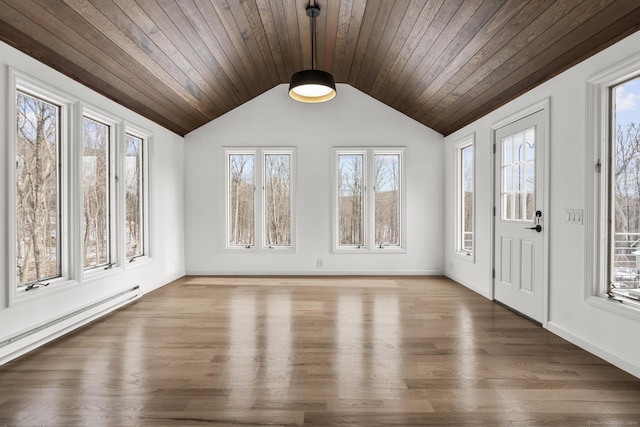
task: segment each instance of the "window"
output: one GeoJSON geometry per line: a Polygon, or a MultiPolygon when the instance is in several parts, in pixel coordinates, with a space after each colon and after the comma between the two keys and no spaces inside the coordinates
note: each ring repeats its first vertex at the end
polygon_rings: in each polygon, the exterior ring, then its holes
{"type": "Polygon", "coordinates": [[[255,193],[254,170],[254,154],[229,154],[229,232],[229,246],[241,246],[250,247],[255,245],[255,193]]]}
{"type": "Polygon", "coordinates": [[[267,154],[264,155],[264,178],[265,222],[264,227],[265,233],[264,240],[267,247],[281,246],[287,247],[291,245],[291,194],[290,169],[291,159],[291,154],[267,154]]]}
{"type": "Polygon", "coordinates": [[[130,260],[145,255],[144,238],[145,223],[144,200],[144,138],[134,135],[130,133],[126,133],[125,142],[125,244],[126,251],[125,256],[130,260]]]}
{"type": "Polygon", "coordinates": [[[509,221],[532,221],[534,217],[535,156],[535,128],[533,127],[509,136],[501,141],[502,168],[501,175],[502,179],[501,188],[501,219],[509,221]]]}
{"type": "Polygon", "coordinates": [[[89,117],[83,116],[83,152],[82,156],[83,178],[83,199],[82,232],[84,268],[88,269],[112,265],[112,231],[111,194],[113,187],[110,166],[111,126],[89,117]]]}
{"type": "MultiPolygon", "coordinates": [[[[611,310],[640,318],[640,291],[639,287],[640,277],[640,107],[636,104],[640,96],[640,56],[636,56],[591,77],[587,83],[587,112],[586,179],[586,203],[587,209],[584,213],[586,252],[586,296],[588,301],[604,309],[611,310]],[[612,305],[606,303],[606,299],[614,299],[624,303],[612,305]]],[[[581,223],[581,211],[566,211],[567,221],[581,223]]]]}
{"type": "Polygon", "coordinates": [[[338,242],[339,246],[355,247],[361,247],[365,245],[364,236],[364,178],[365,174],[364,169],[364,153],[347,153],[338,155],[338,242]]]}
{"type": "Polygon", "coordinates": [[[257,244],[266,249],[293,248],[293,208],[292,163],[293,149],[239,149],[226,151],[227,189],[227,248],[255,248],[257,244]]]}
{"type": "Polygon", "coordinates": [[[10,123],[7,162],[3,167],[11,184],[8,189],[7,234],[10,238],[6,256],[9,305],[49,293],[41,289],[53,289],[88,281],[126,257],[131,261],[149,254],[149,222],[148,201],[150,132],[128,126],[121,120],[99,111],[16,70],[9,69],[10,123]],[[116,180],[119,173],[123,179],[116,180]]]}
{"type": "MultiPolygon", "coordinates": [[[[473,256],[474,246],[474,195],[475,191],[474,184],[474,151],[473,138],[467,139],[456,145],[456,187],[456,251],[461,254],[469,257],[473,256]]],[[[506,171],[503,171],[503,177],[508,176],[506,171]]]]}
{"type": "Polygon", "coordinates": [[[39,282],[62,276],[62,267],[61,174],[61,106],[35,94],[22,90],[16,90],[16,114],[17,122],[15,146],[16,162],[16,211],[15,209],[17,284],[19,288],[29,288],[39,282]]]}
{"type": "Polygon", "coordinates": [[[374,154],[374,164],[375,184],[373,188],[374,192],[375,233],[374,244],[379,248],[391,246],[396,247],[400,245],[400,229],[399,225],[400,205],[400,177],[399,173],[400,163],[400,154],[396,153],[391,153],[387,154],[374,154]]]}
{"type": "Polygon", "coordinates": [[[361,249],[369,247],[370,249],[401,248],[402,242],[401,218],[402,214],[402,191],[401,176],[402,150],[339,149],[335,152],[336,159],[336,249],[361,249]]]}
{"type": "Polygon", "coordinates": [[[640,106],[633,100],[640,98],[640,76],[611,87],[611,107],[610,160],[611,167],[608,176],[611,184],[608,200],[608,213],[612,224],[609,233],[609,284],[608,293],[614,296],[632,297],[640,300],[640,160],[640,106]]]}

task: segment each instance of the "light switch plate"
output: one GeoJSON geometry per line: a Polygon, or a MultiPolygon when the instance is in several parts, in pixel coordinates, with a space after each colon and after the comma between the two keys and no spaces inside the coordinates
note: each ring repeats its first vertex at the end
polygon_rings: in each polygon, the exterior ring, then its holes
{"type": "Polygon", "coordinates": [[[583,210],[579,209],[566,209],[565,212],[565,224],[582,225],[583,223],[583,210]]]}

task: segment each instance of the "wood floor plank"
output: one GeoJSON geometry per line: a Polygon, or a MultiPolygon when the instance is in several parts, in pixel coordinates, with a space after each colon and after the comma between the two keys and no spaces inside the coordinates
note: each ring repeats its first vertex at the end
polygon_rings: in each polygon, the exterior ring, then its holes
{"type": "Polygon", "coordinates": [[[137,302],[7,364],[0,367],[0,425],[94,425],[357,426],[539,426],[640,425],[640,380],[567,342],[531,322],[443,277],[184,277],[144,297],[137,302]]]}

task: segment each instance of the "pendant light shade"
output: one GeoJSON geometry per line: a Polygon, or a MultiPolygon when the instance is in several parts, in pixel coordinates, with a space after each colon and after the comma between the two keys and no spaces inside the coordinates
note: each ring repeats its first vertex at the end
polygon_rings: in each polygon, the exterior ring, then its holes
{"type": "Polygon", "coordinates": [[[320,9],[316,6],[311,4],[306,8],[306,13],[311,19],[311,41],[312,69],[299,71],[293,74],[290,79],[289,96],[294,100],[307,103],[319,103],[331,100],[336,96],[336,88],[334,79],[332,75],[325,71],[315,69],[315,19],[320,13],[320,9]]]}
{"type": "Polygon", "coordinates": [[[301,102],[312,103],[324,102],[333,99],[336,95],[336,89],[334,79],[330,73],[320,70],[313,70],[308,70],[298,71],[291,76],[289,92],[289,96],[293,99],[301,102]]]}

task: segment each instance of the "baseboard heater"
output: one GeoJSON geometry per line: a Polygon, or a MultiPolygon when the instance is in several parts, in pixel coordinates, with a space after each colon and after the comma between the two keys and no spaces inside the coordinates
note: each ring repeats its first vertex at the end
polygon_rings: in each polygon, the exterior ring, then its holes
{"type": "Polygon", "coordinates": [[[132,288],[118,293],[62,316],[0,341],[0,366],[44,344],[86,324],[135,300],[140,297],[140,286],[136,285],[132,288]]]}

